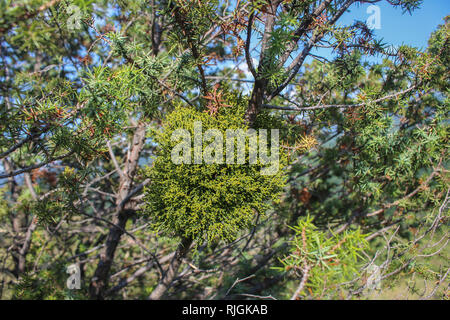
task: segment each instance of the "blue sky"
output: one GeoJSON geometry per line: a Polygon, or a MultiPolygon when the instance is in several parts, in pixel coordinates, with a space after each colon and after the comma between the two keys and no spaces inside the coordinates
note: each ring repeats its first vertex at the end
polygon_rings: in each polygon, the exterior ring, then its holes
{"type": "MultiPolygon", "coordinates": [[[[378,39],[382,38],[384,43],[396,47],[404,44],[422,49],[426,49],[428,40],[432,32],[436,30],[439,25],[444,23],[444,17],[450,14],[450,0],[424,0],[419,9],[415,10],[410,14],[402,11],[401,7],[394,7],[385,1],[381,1],[374,4],[380,8],[380,29],[374,29],[375,37],[378,39]]],[[[372,4],[353,4],[348,11],[342,16],[338,22],[339,25],[351,25],[355,20],[366,21],[372,13],[367,13],[367,9],[372,4]]],[[[328,49],[317,49],[312,51],[328,59],[332,60],[335,54],[328,49]]],[[[247,79],[253,79],[244,62],[240,67],[247,75],[247,79]]],[[[366,57],[365,60],[371,62],[381,62],[382,56],[375,57],[366,57]]],[[[313,57],[308,57],[305,62],[308,63],[312,61],[313,57]]],[[[255,39],[251,41],[255,44],[257,40],[255,39]]]]}
{"type": "MultiPolygon", "coordinates": [[[[381,28],[374,30],[377,38],[383,38],[385,42],[396,46],[404,44],[421,48],[426,47],[429,36],[436,29],[439,24],[443,24],[443,18],[450,13],[450,0],[424,0],[420,9],[413,11],[411,15],[407,13],[402,14],[402,9],[399,7],[395,8],[384,1],[375,4],[380,7],[381,21],[381,28]]],[[[350,12],[347,12],[341,19],[341,24],[348,24],[356,20],[366,21],[370,15],[366,11],[370,4],[364,4],[360,6],[355,5],[351,6],[350,12]]]]}
{"type": "MultiPolygon", "coordinates": [[[[450,0],[423,0],[420,8],[415,10],[410,14],[406,12],[404,14],[401,7],[395,7],[391,5],[386,1],[381,1],[373,4],[380,8],[380,29],[374,29],[375,39],[382,39],[382,42],[390,46],[398,47],[403,44],[416,47],[420,49],[425,49],[429,38],[432,32],[436,30],[439,25],[444,23],[444,17],[450,14],[450,0]]],[[[350,8],[338,21],[338,25],[352,25],[356,20],[365,21],[371,16],[371,12],[366,12],[371,3],[353,4],[350,8]]],[[[336,53],[334,53],[329,49],[317,48],[312,52],[326,58],[332,60],[336,53]]],[[[375,57],[366,57],[365,60],[372,62],[380,62],[382,58],[380,55],[375,57]]],[[[312,62],[313,58],[308,56],[306,63],[312,62]]],[[[252,42],[253,46],[257,41],[256,36],[252,42]]],[[[244,62],[243,68],[246,69],[244,62]]]]}

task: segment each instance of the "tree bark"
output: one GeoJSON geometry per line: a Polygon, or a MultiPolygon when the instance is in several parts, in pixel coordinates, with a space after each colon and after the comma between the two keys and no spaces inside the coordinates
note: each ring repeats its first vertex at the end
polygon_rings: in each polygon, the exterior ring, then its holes
{"type": "Polygon", "coordinates": [[[188,253],[193,241],[191,238],[183,238],[176,251],[175,255],[167,269],[162,277],[161,281],[159,283],[156,287],[152,292],[149,297],[150,300],[158,300],[162,298],[169,288],[173,281],[177,275],[178,271],[183,259],[188,253]]]}
{"type": "Polygon", "coordinates": [[[255,84],[252,93],[247,110],[246,109],[245,119],[246,123],[251,127],[252,127],[263,101],[263,99],[267,84],[267,81],[263,80],[255,80],[255,84]]]}
{"type": "Polygon", "coordinates": [[[127,161],[126,160],[124,171],[120,178],[120,183],[116,201],[117,208],[115,217],[113,221],[114,226],[110,228],[107,238],[105,248],[100,256],[100,260],[90,285],[89,291],[91,299],[104,299],[104,294],[107,288],[109,278],[109,274],[114,258],[116,249],[119,243],[129,217],[129,213],[131,209],[128,203],[129,197],[127,197],[133,186],[133,181],[136,171],[140,154],[143,148],[145,139],[146,128],[144,123],[139,123],[133,137],[133,141],[127,161]]]}
{"type": "Polygon", "coordinates": [[[257,73],[255,78],[255,82],[246,112],[245,117],[245,121],[251,128],[261,107],[268,84],[268,80],[264,78],[263,74],[268,65],[272,62],[272,58],[267,56],[267,51],[269,47],[269,42],[275,23],[275,16],[277,8],[281,2],[280,0],[273,0],[268,3],[264,16],[264,32],[261,47],[261,53],[257,73]]]}

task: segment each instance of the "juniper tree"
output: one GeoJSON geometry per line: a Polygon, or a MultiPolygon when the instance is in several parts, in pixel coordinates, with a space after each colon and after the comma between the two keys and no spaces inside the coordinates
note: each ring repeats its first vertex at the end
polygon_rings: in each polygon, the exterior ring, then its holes
{"type": "MultiPolygon", "coordinates": [[[[381,1],[298,1],[294,0],[222,1],[165,0],[161,1],[5,0],[0,2],[1,116],[0,128],[1,186],[0,217],[1,297],[48,299],[57,298],[216,298],[272,296],[283,298],[354,298],[366,293],[369,268],[380,265],[381,279],[392,279],[407,272],[437,284],[423,295],[440,298],[447,281],[448,263],[445,257],[448,240],[448,137],[449,25],[446,17],[423,50],[405,45],[394,47],[382,42],[362,20],[343,26],[339,20],[352,7],[381,1]],[[195,121],[201,120],[205,129],[280,129],[281,165],[276,175],[261,176],[261,164],[174,164],[170,156],[173,130],[192,130],[195,121]],[[78,262],[82,271],[82,289],[75,293],[65,288],[66,266],[78,262]],[[427,260],[444,254],[444,263],[439,270],[427,260]]],[[[419,0],[386,1],[401,11],[411,13],[421,5],[419,0]]]]}

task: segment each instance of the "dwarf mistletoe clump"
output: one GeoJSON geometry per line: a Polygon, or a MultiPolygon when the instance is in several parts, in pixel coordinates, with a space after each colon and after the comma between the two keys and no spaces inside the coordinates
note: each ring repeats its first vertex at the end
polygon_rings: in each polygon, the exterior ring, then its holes
{"type": "MultiPolygon", "coordinates": [[[[243,164],[212,163],[190,164],[176,164],[172,161],[171,154],[178,141],[173,141],[172,134],[175,130],[182,128],[187,130],[194,136],[194,122],[201,122],[203,131],[210,129],[218,129],[224,134],[227,129],[247,129],[243,120],[244,106],[243,99],[230,96],[227,99],[235,101],[229,102],[230,107],[220,108],[215,116],[187,107],[179,107],[169,114],[162,126],[162,130],[154,134],[155,141],[158,145],[159,151],[153,165],[147,168],[146,174],[151,180],[145,191],[146,212],[152,219],[157,228],[193,239],[210,241],[220,239],[230,240],[236,237],[239,230],[251,224],[258,214],[263,215],[269,207],[271,200],[277,200],[284,185],[284,176],[282,170],[273,175],[261,175],[262,165],[259,159],[256,164],[249,164],[248,160],[243,164]]],[[[249,155],[249,141],[246,141],[246,159],[249,155]]],[[[280,152],[280,165],[286,161],[284,155],[280,152]]],[[[208,146],[208,141],[203,142],[203,154],[208,146]]],[[[223,146],[224,157],[226,152],[223,146]]]]}

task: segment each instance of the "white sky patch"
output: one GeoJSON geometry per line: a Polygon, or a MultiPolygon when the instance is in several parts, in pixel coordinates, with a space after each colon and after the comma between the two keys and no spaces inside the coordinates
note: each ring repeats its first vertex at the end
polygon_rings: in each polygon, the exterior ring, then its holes
{"type": "MultiPolygon", "coordinates": [[[[254,80],[253,76],[250,71],[249,69],[246,61],[243,61],[238,67],[239,70],[243,73],[245,81],[246,80],[254,80]]],[[[245,82],[243,82],[242,85],[244,88],[243,94],[248,94],[250,93],[253,86],[253,83],[245,82]]],[[[252,61],[255,68],[257,68],[258,62],[258,60],[254,58],[252,58],[252,61]]]]}

